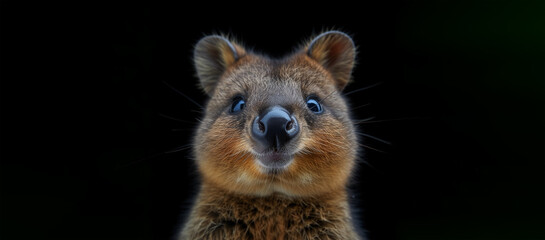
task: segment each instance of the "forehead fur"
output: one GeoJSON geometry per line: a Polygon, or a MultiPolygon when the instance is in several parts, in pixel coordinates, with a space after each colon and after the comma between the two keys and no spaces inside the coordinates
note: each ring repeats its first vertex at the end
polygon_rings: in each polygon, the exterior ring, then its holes
{"type": "Polygon", "coordinates": [[[243,90],[255,92],[267,92],[274,94],[278,87],[307,91],[315,91],[327,89],[333,89],[334,83],[329,73],[320,65],[304,54],[297,54],[281,59],[271,59],[263,56],[248,54],[241,59],[227,70],[218,84],[217,92],[223,96],[225,93],[236,94],[231,91],[238,91],[243,90]]]}

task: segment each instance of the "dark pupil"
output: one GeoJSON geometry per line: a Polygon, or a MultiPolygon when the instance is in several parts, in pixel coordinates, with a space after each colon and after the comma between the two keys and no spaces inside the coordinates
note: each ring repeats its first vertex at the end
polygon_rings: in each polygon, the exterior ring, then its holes
{"type": "Polygon", "coordinates": [[[241,98],[235,98],[231,107],[231,112],[235,113],[241,111],[245,106],[245,101],[241,98]]]}
{"type": "Polygon", "coordinates": [[[307,106],[311,111],[315,112],[319,112],[321,111],[321,107],[318,102],[314,99],[309,99],[307,102],[307,106]]]}

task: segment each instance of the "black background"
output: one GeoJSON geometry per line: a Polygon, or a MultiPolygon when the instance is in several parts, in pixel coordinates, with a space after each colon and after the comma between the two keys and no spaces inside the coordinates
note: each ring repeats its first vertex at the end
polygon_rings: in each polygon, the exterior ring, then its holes
{"type": "Polygon", "coordinates": [[[348,95],[356,119],[375,118],[359,125],[360,131],[385,140],[391,144],[368,138],[362,143],[368,147],[354,177],[354,196],[370,240],[389,239],[545,239],[544,159],[544,82],[545,76],[544,5],[542,1],[503,1],[365,2],[355,6],[338,3],[316,3],[299,8],[272,2],[259,6],[252,4],[203,2],[203,6],[180,2],[116,2],[20,3],[1,1],[1,16],[1,196],[1,239],[169,239],[175,234],[183,212],[197,188],[196,174],[187,145],[201,114],[200,107],[171,89],[168,84],[200,104],[206,103],[205,95],[198,89],[191,60],[192,47],[205,33],[230,33],[257,51],[277,58],[292,51],[293,47],[324,29],[339,29],[349,33],[360,48],[352,85],[347,86],[346,93],[379,83],[374,87],[348,95]]]}

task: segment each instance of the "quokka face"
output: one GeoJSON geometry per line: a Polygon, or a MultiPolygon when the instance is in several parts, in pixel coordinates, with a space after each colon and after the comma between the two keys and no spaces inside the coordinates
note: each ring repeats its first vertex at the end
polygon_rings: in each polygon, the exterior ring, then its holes
{"type": "Polygon", "coordinates": [[[354,164],[358,145],[353,124],[349,116],[347,105],[340,93],[350,79],[356,53],[352,39],[342,32],[330,31],[322,34],[310,41],[297,52],[282,59],[272,59],[249,52],[239,45],[223,37],[214,35],[203,38],[196,45],[194,59],[201,86],[210,97],[205,113],[194,140],[194,153],[203,182],[236,193],[259,196],[265,196],[277,193],[293,196],[312,196],[344,189],[354,164]]]}

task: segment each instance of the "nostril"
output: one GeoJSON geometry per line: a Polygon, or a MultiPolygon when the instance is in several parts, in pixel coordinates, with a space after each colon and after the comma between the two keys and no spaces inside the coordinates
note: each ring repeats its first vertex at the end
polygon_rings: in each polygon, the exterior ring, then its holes
{"type": "Polygon", "coordinates": [[[291,121],[287,122],[286,127],[286,131],[291,131],[289,130],[293,129],[294,123],[293,125],[293,120],[289,120],[291,121]]]}
{"type": "Polygon", "coordinates": [[[266,128],[263,122],[259,121],[258,122],[258,127],[260,131],[264,133],[266,129],[266,128]]]}
{"type": "Polygon", "coordinates": [[[291,120],[287,122],[285,130],[288,135],[289,138],[293,138],[294,136],[298,134],[299,130],[298,122],[294,116],[291,116],[290,119],[291,120]]]}
{"type": "Polygon", "coordinates": [[[267,129],[267,128],[264,122],[263,124],[261,117],[256,117],[253,122],[252,127],[252,132],[253,136],[259,139],[262,139],[264,136],[265,138],[265,133],[267,129]]]}

